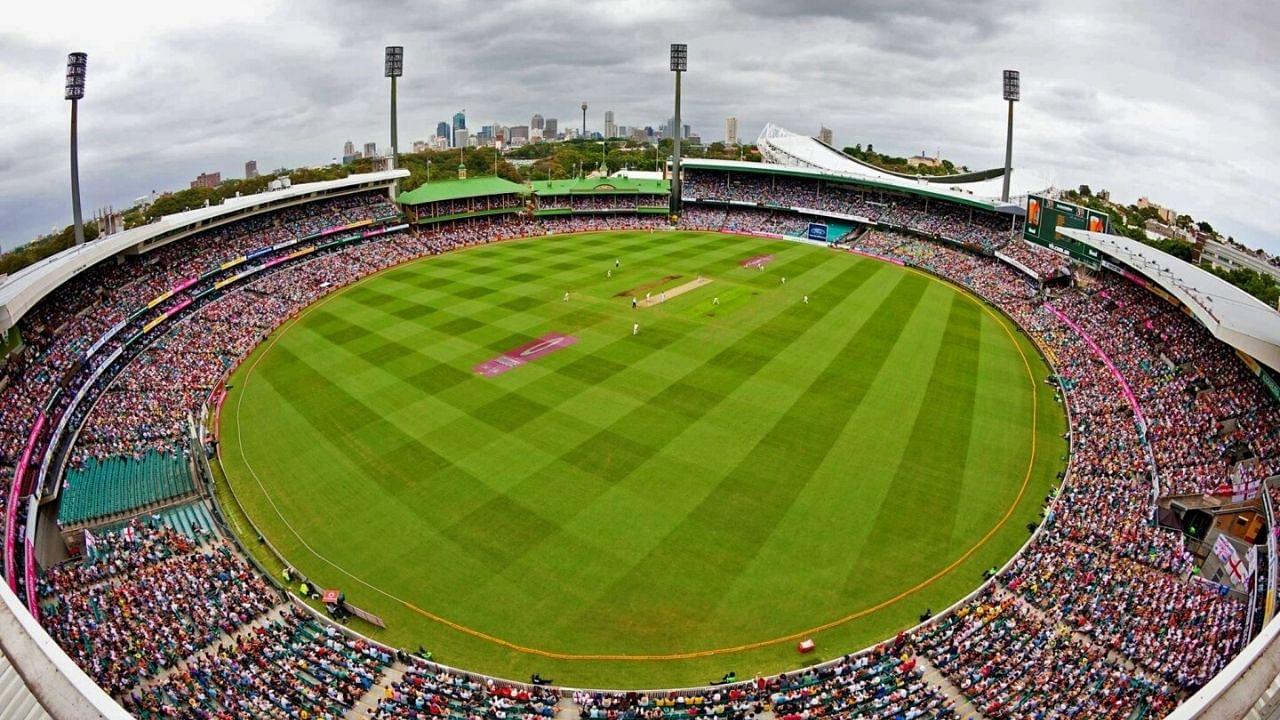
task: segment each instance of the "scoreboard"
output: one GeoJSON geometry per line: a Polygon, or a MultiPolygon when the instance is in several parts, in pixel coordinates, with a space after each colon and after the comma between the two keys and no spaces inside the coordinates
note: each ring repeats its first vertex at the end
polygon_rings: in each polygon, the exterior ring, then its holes
{"type": "Polygon", "coordinates": [[[1058,229],[1067,228],[1103,233],[1109,233],[1111,220],[1107,214],[1071,203],[1035,195],[1028,195],[1023,234],[1025,240],[1050,248],[1075,260],[1088,263],[1096,267],[1100,260],[1097,251],[1060,233],[1058,229]]]}

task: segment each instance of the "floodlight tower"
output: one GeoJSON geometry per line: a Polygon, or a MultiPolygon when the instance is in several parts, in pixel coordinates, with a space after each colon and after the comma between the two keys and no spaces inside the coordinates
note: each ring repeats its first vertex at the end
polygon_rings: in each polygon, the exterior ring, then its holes
{"type": "Polygon", "coordinates": [[[65,82],[65,98],[71,102],[70,141],[70,166],[73,217],[75,245],[82,245],[85,240],[81,209],[78,164],[78,134],[77,129],[78,101],[84,97],[87,62],[87,54],[83,52],[73,52],[68,55],[65,82]]]}
{"type": "Polygon", "coordinates": [[[1008,203],[1010,191],[1012,147],[1013,137],[1013,113],[1014,103],[1020,100],[1020,73],[1016,70],[1003,70],[1003,97],[1008,103],[1008,110],[1006,150],[1001,200],[1008,203]]]}
{"type": "Polygon", "coordinates": [[[681,169],[680,162],[682,125],[681,120],[681,77],[683,72],[687,70],[687,44],[670,44],[670,70],[675,73],[675,91],[674,114],[672,133],[673,141],[673,159],[669,201],[670,214],[678,217],[681,207],[681,169]]]}
{"type": "Polygon", "coordinates": [[[587,114],[588,105],[586,101],[583,101],[581,104],[582,118],[583,116],[582,125],[582,138],[587,140],[586,112],[587,114]]]}
{"type": "Polygon", "coordinates": [[[385,76],[391,79],[390,110],[390,128],[392,151],[391,168],[398,168],[398,141],[396,100],[397,102],[397,78],[403,75],[403,46],[386,46],[385,51],[385,59],[384,68],[385,76]]]}

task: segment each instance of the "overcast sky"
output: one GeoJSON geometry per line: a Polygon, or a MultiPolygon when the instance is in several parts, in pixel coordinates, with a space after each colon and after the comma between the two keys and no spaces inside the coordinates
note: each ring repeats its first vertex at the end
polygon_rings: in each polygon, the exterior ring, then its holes
{"type": "Polygon", "coordinates": [[[85,215],[109,203],[121,208],[148,191],[182,188],[202,170],[240,178],[245,159],[256,159],[262,170],[324,163],[339,155],[344,141],[389,143],[382,46],[405,45],[405,72],[399,91],[401,147],[433,134],[436,122],[465,107],[469,124],[526,124],[535,112],[574,126],[586,99],[590,129],[602,129],[604,110],[613,109],[619,125],[658,125],[672,112],[667,44],[687,42],[690,68],[684,79],[684,117],[705,140],[723,139],[725,116],[738,116],[740,137],[753,139],[766,121],[815,136],[821,124],[833,128],[836,144],[870,143],[894,155],[936,151],[974,169],[1002,164],[1005,110],[1000,98],[1001,69],[1020,68],[1024,91],[1016,112],[1014,165],[1039,171],[1064,188],[1086,183],[1130,203],[1140,194],[1209,222],[1244,242],[1279,252],[1280,4],[1273,2],[1106,1],[785,0],[384,2],[217,0],[209,3],[21,2],[6,8],[0,34],[0,245],[10,247],[70,221],[67,136],[68,104],[61,96],[66,52],[89,52],[87,98],[81,103],[81,177],[85,215]]]}

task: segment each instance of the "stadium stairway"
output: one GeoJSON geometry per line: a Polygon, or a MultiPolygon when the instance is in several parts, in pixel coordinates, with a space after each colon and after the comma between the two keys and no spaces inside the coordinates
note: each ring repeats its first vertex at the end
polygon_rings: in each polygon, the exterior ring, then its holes
{"type": "MultiPolygon", "coordinates": [[[[258,628],[274,621],[282,619],[284,611],[290,607],[289,603],[281,602],[264,614],[253,621],[238,628],[235,633],[224,635],[205,649],[194,654],[198,655],[204,652],[215,651],[219,645],[228,644],[234,644],[236,640],[253,632],[258,628]]],[[[146,679],[137,686],[138,691],[147,690],[161,684],[173,674],[186,669],[188,660],[194,656],[187,656],[170,668],[165,669],[146,679]]]]}
{"type": "Polygon", "coordinates": [[[346,720],[364,720],[375,716],[379,701],[389,689],[401,680],[407,670],[407,666],[397,660],[385,668],[383,676],[379,682],[375,684],[360,698],[353,705],[345,714],[346,720]]]}
{"type": "Polygon", "coordinates": [[[976,707],[968,697],[942,673],[940,669],[933,665],[923,653],[918,653],[914,655],[918,667],[922,670],[924,681],[937,688],[953,703],[956,716],[968,720],[987,720],[986,716],[976,707]]]}
{"type": "MultiPolygon", "coordinates": [[[[1075,641],[1103,652],[1107,660],[1142,679],[1157,685],[1166,682],[1160,675],[1137,663],[1112,649],[1102,646],[1091,636],[1072,628],[1070,634],[1075,641]]],[[[994,583],[993,587],[997,598],[1002,599],[1013,598],[1018,605],[1048,624],[1055,625],[1060,622],[1046,614],[1045,611],[1015,595],[999,583],[994,583]]]]}

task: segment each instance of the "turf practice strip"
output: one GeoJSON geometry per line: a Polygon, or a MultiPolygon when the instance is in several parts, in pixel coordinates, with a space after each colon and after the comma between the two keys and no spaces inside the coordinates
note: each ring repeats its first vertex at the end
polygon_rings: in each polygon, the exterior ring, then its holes
{"type": "Polygon", "coordinates": [[[222,411],[222,461],[231,489],[268,540],[320,586],[342,588],[351,602],[386,618],[388,629],[356,628],[411,650],[424,645],[442,662],[521,680],[534,672],[577,686],[664,687],[708,682],[725,673],[777,672],[865,647],[911,625],[924,609],[940,610],[977,586],[983,569],[1004,562],[1022,543],[1065,456],[1063,412],[1044,381],[1049,371],[1029,341],[1004,317],[961,290],[920,272],[824,248],[709,233],[636,231],[550,237],[478,247],[397,267],[322,299],[264,343],[237,371],[222,411]],[[631,303],[701,278],[712,281],[645,308],[631,303]],[[818,653],[799,656],[795,637],[817,640],[818,653]],[[513,357],[501,372],[478,372],[487,363],[513,357]]]}

